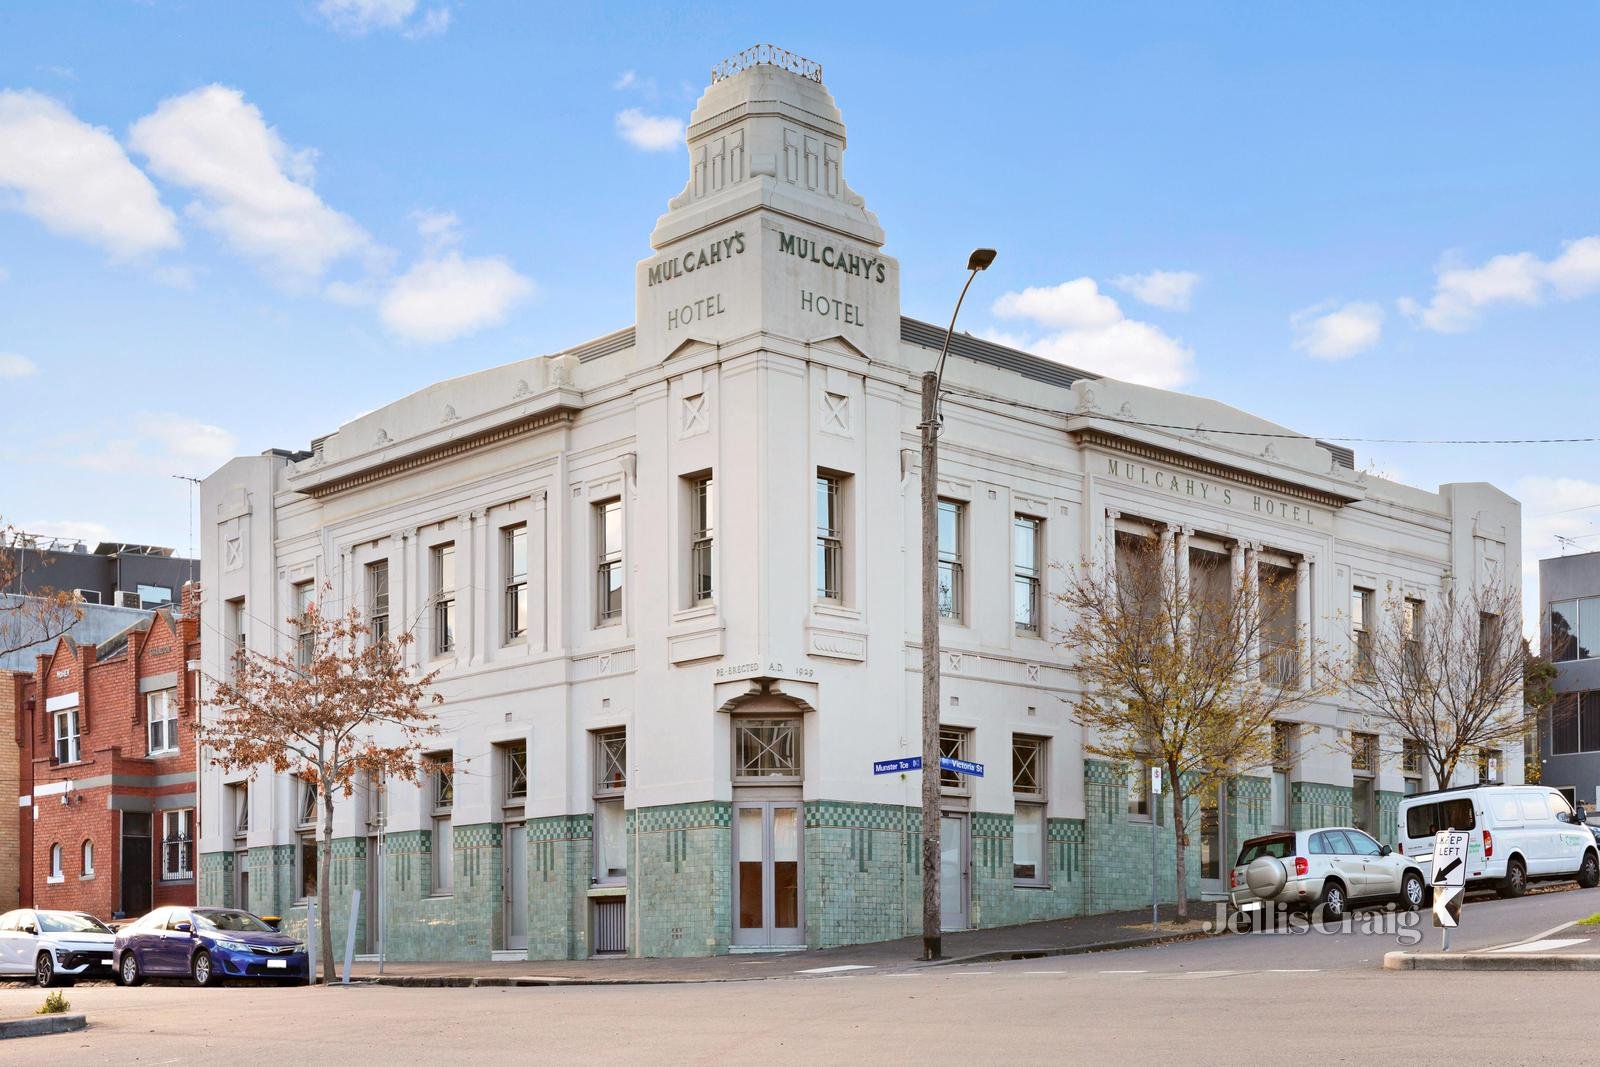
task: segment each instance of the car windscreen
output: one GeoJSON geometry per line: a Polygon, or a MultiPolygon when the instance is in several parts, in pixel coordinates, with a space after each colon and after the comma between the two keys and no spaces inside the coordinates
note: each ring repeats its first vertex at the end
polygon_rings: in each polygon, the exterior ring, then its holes
{"type": "Polygon", "coordinates": [[[1429,803],[1417,804],[1406,812],[1406,835],[1410,838],[1423,838],[1432,837],[1444,829],[1469,830],[1475,829],[1476,821],[1471,797],[1457,797],[1429,803]]]}
{"type": "Polygon", "coordinates": [[[276,933],[270,927],[250,913],[231,910],[207,910],[197,909],[192,912],[194,922],[200,927],[222,931],[239,932],[276,933]]]}
{"type": "Polygon", "coordinates": [[[1248,841],[1243,845],[1236,864],[1240,866],[1247,865],[1259,857],[1266,856],[1282,859],[1294,854],[1294,838],[1292,834],[1248,841]]]}
{"type": "Polygon", "coordinates": [[[41,933],[87,933],[106,934],[111,933],[110,929],[91,916],[65,912],[41,911],[37,913],[41,933]]]}

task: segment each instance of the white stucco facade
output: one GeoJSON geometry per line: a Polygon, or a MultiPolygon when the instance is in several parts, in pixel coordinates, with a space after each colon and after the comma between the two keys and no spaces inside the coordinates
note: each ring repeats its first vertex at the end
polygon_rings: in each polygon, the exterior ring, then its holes
{"type": "MultiPolygon", "coordinates": [[[[657,222],[635,271],[636,323],[561,353],[518,359],[441,382],[336,428],[304,454],[239,457],[204,480],[203,671],[220,676],[236,625],[256,651],[288,648],[295,585],[314,581],[334,608],[367,603],[368,563],[387,561],[392,627],[416,624],[415,667],[441,670],[438,749],[455,761],[453,892],[404,889],[427,865],[397,845],[387,858],[390,954],[474,958],[502,949],[537,957],[595,950],[595,900],[625,899],[628,952],[698,955],[735,946],[741,890],[740,797],[792,803],[802,810],[798,865],[765,877],[799,879],[799,932],[768,914],[757,942],[826,944],[916,931],[914,776],[872,775],[872,762],[919,750],[918,376],[934,364],[940,330],[901,318],[898,268],[876,219],[847,181],[844,123],[820,79],[789,62],[756,63],[711,84],[687,128],[691,176],[657,222]],[[593,881],[581,840],[596,809],[595,730],[626,730],[629,875],[619,887],[593,881]],[[799,778],[766,790],[734,784],[734,722],[753,713],[797,719],[803,748],[799,778]],[[818,476],[836,479],[842,584],[837,597],[819,597],[818,476]],[[621,617],[600,619],[601,504],[621,501],[621,617]],[[455,649],[435,656],[431,550],[455,546],[455,649]],[[528,626],[507,641],[505,530],[526,528],[528,626]],[[695,479],[711,477],[710,598],[696,599],[693,545],[695,479]],[[526,744],[528,793],[508,816],[502,755],[508,742],[526,744]],[[506,873],[508,832],[527,835],[526,886],[506,873]],[[513,937],[507,907],[524,909],[528,940],[513,937]]],[[[1073,690],[1070,653],[1046,638],[1068,622],[1046,595],[1041,636],[1020,632],[1014,617],[1014,522],[1037,519],[1046,563],[1069,566],[1104,555],[1109,530],[1174,527],[1174,538],[1299,569],[1301,620],[1315,640],[1344,648],[1353,586],[1433,601],[1450,582],[1519,581],[1519,505],[1487,483],[1417,489],[1353,471],[1346,454],[1214,400],[1127,384],[963,337],[947,366],[939,492],[962,505],[962,616],[943,630],[943,723],[971,730],[968,756],[988,769],[951,808],[970,820],[963,922],[978,925],[1121,907],[1137,879],[1097,820],[1125,818],[1090,765],[1065,700],[1073,690]],[[1014,811],[1013,735],[1044,739],[1049,884],[1016,887],[1004,827],[1014,811]]],[[[202,769],[202,897],[294,914],[297,784],[267,773],[254,779],[248,833],[236,837],[228,787],[245,776],[202,769]]],[[[350,840],[341,887],[376,884],[368,797],[340,805],[335,836],[350,840]]],[[[390,790],[386,834],[424,849],[432,846],[433,796],[407,787],[390,790]]],[[[1332,744],[1301,746],[1294,781],[1350,793],[1351,763],[1332,744]]],[[[1332,741],[1350,716],[1332,699],[1300,716],[1332,741]]],[[[1376,770],[1379,796],[1405,789],[1397,760],[1376,770]]],[[[1064,579],[1045,569],[1046,593],[1064,579]]]]}

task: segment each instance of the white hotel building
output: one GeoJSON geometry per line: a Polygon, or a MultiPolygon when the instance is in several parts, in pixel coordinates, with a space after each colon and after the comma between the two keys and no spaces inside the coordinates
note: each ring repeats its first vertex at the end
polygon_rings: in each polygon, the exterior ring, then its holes
{"type": "MultiPolygon", "coordinates": [[[[636,321],[571,349],[448,379],[339,427],[302,452],[236,458],[203,483],[205,671],[225,670],[224,633],[261,652],[287,647],[286,619],[312,588],[417,629],[416,668],[441,668],[438,748],[456,767],[452,779],[366,790],[338,807],[332,888],[339,913],[362,887],[361,945],[413,959],[564,958],[611,952],[680,956],[894,938],[920,929],[916,775],[873,775],[872,763],[920,749],[918,378],[935,360],[943,328],[901,317],[898,262],[844,169],[845,125],[813,64],[764,52],[719,67],[687,127],[690,171],[635,267],[636,321]]],[[[1207,552],[1296,575],[1298,621],[1317,641],[1344,646],[1390,595],[1432,602],[1452,583],[1519,582],[1519,504],[1483,482],[1423,490],[1355,472],[1351,455],[1215,401],[1098,377],[1012,349],[960,335],[947,365],[940,477],[954,595],[941,637],[946,747],[987,770],[949,783],[944,824],[946,925],[963,929],[1140,906],[1150,897],[1149,811],[1122,769],[1088,757],[1069,711],[1071,656],[1048,638],[1067,622],[1051,598],[1065,566],[1104,556],[1118,531],[1163,535],[1183,562],[1207,552]],[[1262,438],[1149,425],[1260,431],[1262,438]]],[[[1237,841],[1272,827],[1355,822],[1392,841],[1397,798],[1423,784],[1390,738],[1356,766],[1331,743],[1351,718],[1336,699],[1311,705],[1279,766],[1242,771],[1220,794],[1200,798],[1189,893],[1219,892],[1237,841]]],[[[311,857],[302,787],[287,778],[203,770],[201,901],[301,917],[311,857]]],[[[1170,821],[1160,872],[1172,893],[1170,821]]],[[[1504,752],[1499,765],[1517,776],[1521,753],[1504,752]]]]}

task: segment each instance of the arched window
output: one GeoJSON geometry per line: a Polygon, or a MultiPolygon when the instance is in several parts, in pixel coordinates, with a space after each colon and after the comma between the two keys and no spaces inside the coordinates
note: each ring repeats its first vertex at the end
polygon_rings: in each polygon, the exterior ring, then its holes
{"type": "Polygon", "coordinates": [[[63,877],[63,857],[62,848],[59,842],[51,845],[50,856],[50,868],[49,881],[60,881],[63,877]]]}
{"type": "Polygon", "coordinates": [[[94,849],[92,840],[86,840],[81,845],[81,874],[84,878],[94,875],[94,849]]]}

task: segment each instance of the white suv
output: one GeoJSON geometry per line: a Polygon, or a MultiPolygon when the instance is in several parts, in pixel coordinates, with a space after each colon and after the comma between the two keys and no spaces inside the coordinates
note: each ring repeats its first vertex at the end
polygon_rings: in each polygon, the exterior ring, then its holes
{"type": "Polygon", "coordinates": [[[1466,874],[1468,885],[1490,883],[1505,897],[1522,896],[1531,880],[1575,879],[1583,889],[1600,885],[1600,856],[1594,836],[1575,816],[1566,799],[1556,789],[1535,785],[1474,785],[1411,795],[1401,799],[1398,814],[1399,850],[1417,861],[1426,876],[1431,878],[1432,851],[1436,832],[1447,829],[1470,831],[1466,874]]]}

